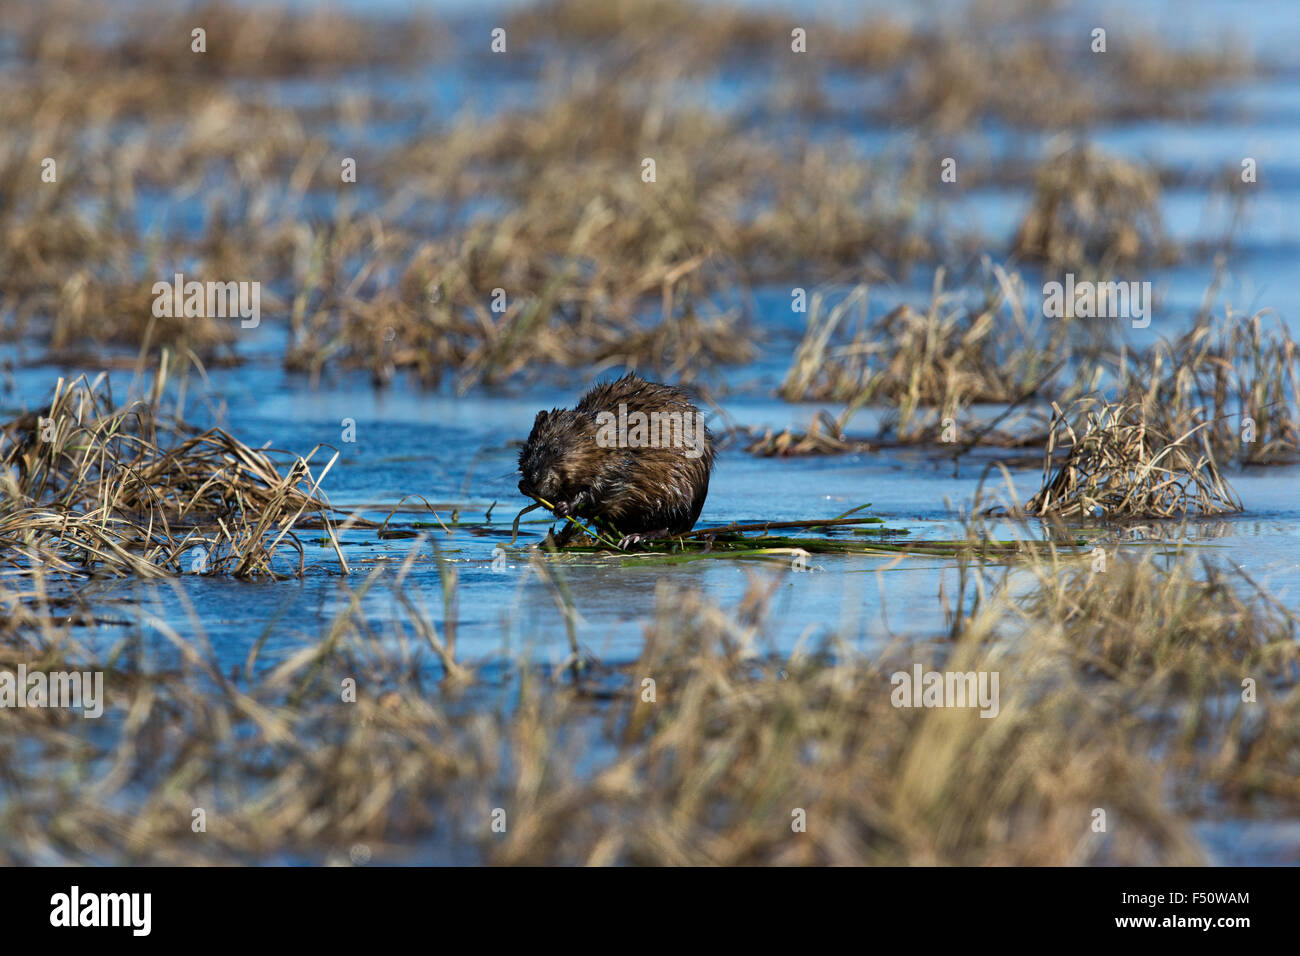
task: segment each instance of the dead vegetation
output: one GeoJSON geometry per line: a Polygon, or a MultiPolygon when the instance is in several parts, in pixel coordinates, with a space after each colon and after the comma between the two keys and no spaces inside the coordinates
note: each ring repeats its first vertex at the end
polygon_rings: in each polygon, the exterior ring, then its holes
{"type": "MultiPolygon", "coordinates": [[[[427,384],[453,372],[460,386],[503,380],[527,368],[600,366],[621,363],[684,377],[752,359],[754,328],[742,310],[742,292],[757,282],[787,280],[804,268],[827,270],[876,258],[905,264],[929,253],[906,206],[897,206],[896,183],[869,165],[836,158],[820,145],[785,151],[742,135],[727,118],[601,85],[563,90],[532,112],[512,112],[477,126],[471,143],[455,135],[452,152],[505,209],[490,216],[472,214],[448,236],[421,240],[407,230],[374,231],[369,223],[344,223],[319,238],[324,264],[301,289],[307,312],[295,321],[289,367],[314,370],[332,359],[389,375],[410,368],[427,384]],[[656,162],[652,183],[642,178],[646,159],[656,162]],[[351,266],[348,259],[364,246],[367,259],[351,266]]],[[[389,174],[420,193],[455,179],[439,139],[402,145],[385,161],[389,174]]]]}
{"type": "MultiPolygon", "coordinates": [[[[943,270],[937,270],[931,302],[924,312],[905,304],[870,318],[868,285],[857,286],[830,305],[822,292],[812,296],[807,327],[777,394],[788,401],[823,401],[844,403],[838,415],[823,411],[805,433],[787,429],[751,437],[747,450],[762,455],[843,454],[891,444],[976,444],[1003,449],[1049,447],[1048,456],[1065,447],[1049,441],[1048,419],[1063,425],[1061,409],[1081,400],[1125,406],[1126,416],[1176,445],[1172,438],[1185,435],[1215,466],[1286,464],[1300,459],[1298,348],[1285,325],[1263,312],[1244,318],[1227,306],[1222,316],[1204,308],[1187,332],[1140,350],[1113,343],[1110,332],[1066,316],[1050,323],[1027,316],[1028,295],[1018,274],[986,266],[993,280],[973,306],[971,293],[943,292],[943,270]],[[865,406],[882,409],[882,428],[868,439],[849,436],[844,428],[856,410],[865,406]],[[968,411],[979,402],[1003,407],[993,419],[981,421],[968,411]]],[[[1168,463],[1192,485],[1200,484],[1198,458],[1174,454],[1168,463]]],[[[1127,452],[1092,461],[1088,468],[1123,470],[1137,460],[1127,452]]],[[[1205,477],[1210,487],[1220,478],[1205,477]]]]}
{"type": "Polygon", "coordinates": [[[1201,426],[1177,435],[1165,433],[1142,415],[1139,406],[1082,399],[1067,412],[1053,403],[1054,416],[1044,457],[1043,488],[1025,505],[1029,514],[1075,519],[1180,518],[1189,515],[1211,516],[1243,510],[1240,501],[1219,470],[1201,426]],[[1064,462],[1057,462],[1058,446],[1064,453],[1064,462]]]}
{"type": "Polygon", "coordinates": [[[1027,261],[1041,262],[1049,270],[1084,267],[1105,272],[1138,264],[1168,264],[1173,250],[1165,237],[1159,210],[1160,186],[1157,177],[1147,168],[1086,146],[1072,146],[1045,161],[1035,176],[1031,205],[1013,241],[1012,254],[1027,261]]]}
{"type": "Polygon", "coordinates": [[[937,270],[930,302],[923,312],[902,304],[875,318],[868,318],[869,287],[859,285],[831,308],[820,293],[812,297],[807,328],[778,394],[788,401],[839,401],[851,408],[872,404],[888,406],[895,414],[891,430],[897,440],[923,441],[941,418],[956,420],[960,412],[976,403],[1012,404],[1052,385],[1070,334],[1067,322],[1048,326],[1026,313],[1024,289],[1019,277],[991,266],[982,300],[970,304],[970,297],[943,291],[944,271],[937,270]],[[934,421],[920,413],[934,408],[934,421]]]}
{"type": "Polygon", "coordinates": [[[378,17],[361,17],[326,7],[291,8],[272,6],[245,7],[220,0],[205,0],[177,9],[163,3],[125,9],[110,17],[101,5],[77,0],[36,3],[8,0],[1,5],[22,60],[78,72],[87,77],[108,72],[127,73],[137,70],[154,74],[201,76],[287,76],[340,71],[378,65],[409,65],[433,50],[434,29],[428,18],[413,16],[394,21],[378,17]],[[194,29],[204,29],[203,51],[195,51],[194,29]]]}
{"type": "Polygon", "coordinates": [[[1089,671],[1125,685],[1139,685],[1156,677],[1174,675],[1183,691],[1187,681],[1239,684],[1243,676],[1253,676],[1257,682],[1294,679],[1300,656],[1296,643],[1296,619],[1250,581],[1207,561],[1180,560],[1166,564],[1149,558],[1123,561],[1098,571],[1085,564],[1055,573],[1041,565],[1032,567],[1039,588],[1023,609],[1029,620],[1062,627],[1078,663],[1089,671]],[[1142,628],[1132,628],[1133,621],[1146,622],[1142,628]]]}
{"type": "MultiPolygon", "coordinates": [[[[765,635],[780,577],[756,577],[736,608],[721,608],[700,594],[662,587],[634,664],[549,671],[524,662],[508,679],[507,705],[493,676],[454,656],[455,611],[440,621],[401,585],[418,549],[398,568],[380,567],[344,595],[346,608],[327,629],[225,674],[195,621],[193,633],[165,632],[178,663],[151,669],[135,655],[100,660],[50,608],[38,578],[25,599],[0,582],[0,603],[15,610],[0,629],[0,667],[38,658],[45,669],[104,671],[106,712],[98,722],[61,710],[0,709],[0,768],[8,782],[0,829],[3,862],[211,863],[290,858],[318,862],[403,861],[520,864],[1157,864],[1206,862],[1193,820],[1258,816],[1296,805],[1297,657],[1293,619],[1263,593],[1214,571],[1200,576],[1186,557],[1119,558],[1101,574],[1079,569],[1074,558],[1037,547],[1032,589],[986,581],[974,606],[963,597],[952,640],[931,645],[913,635],[868,658],[837,634],[791,655],[772,653],[765,635]],[[892,675],[915,666],[1000,676],[996,716],[983,718],[972,708],[899,708],[892,675]],[[364,596],[395,573],[401,618],[377,625],[362,612],[364,596]],[[1124,821],[1123,840],[1091,830],[1096,807],[1124,821]],[[339,697],[344,676],[366,689],[353,703],[339,697]],[[206,808],[206,831],[192,829],[194,807],[206,808]],[[506,832],[493,832],[494,807],[507,813],[506,832]],[[1256,685],[1249,703],[1239,696],[1245,677],[1256,685]]],[[[573,594],[553,580],[558,600],[572,607],[573,594]]]]}
{"type": "Polygon", "coordinates": [[[1140,404],[1143,415],[1159,423],[1168,434],[1203,427],[1206,442],[1218,460],[1253,465],[1294,463],[1300,456],[1300,421],[1295,410],[1300,384],[1297,374],[1300,351],[1282,322],[1269,322],[1264,312],[1243,318],[1228,310],[1224,316],[1201,315],[1192,328],[1172,341],[1162,341],[1140,355],[1121,355],[1116,372],[1119,393],[1128,401],[1140,404]]]}
{"type": "Polygon", "coordinates": [[[382,379],[400,370],[414,371],[422,382],[433,385],[452,372],[459,386],[498,382],[531,368],[620,364],[650,366],[663,375],[686,378],[719,363],[747,362],[753,355],[748,326],[738,309],[710,303],[727,285],[727,273],[710,255],[715,243],[706,235],[683,231],[675,211],[644,187],[632,172],[625,186],[605,177],[591,179],[586,194],[562,209],[557,194],[536,194],[538,203],[494,221],[471,223],[459,237],[423,242],[406,233],[374,230],[369,224],[344,224],[317,237],[314,247],[315,268],[303,280],[291,322],[294,335],[287,361],[289,368],[315,371],[331,360],[369,369],[382,379]],[[368,253],[364,263],[355,263],[356,249],[368,253]]]}
{"type": "Polygon", "coordinates": [[[641,77],[705,73],[759,59],[804,91],[792,101],[817,109],[828,68],[852,75],[878,77],[889,95],[867,101],[866,112],[883,122],[952,130],[992,119],[1019,126],[1065,129],[1103,120],[1184,114],[1198,107],[1196,92],[1250,75],[1254,67],[1243,52],[1226,44],[1204,49],[1174,48],[1152,36],[1110,36],[1105,54],[1093,53],[1088,33],[1043,30],[1055,12],[1046,7],[1013,4],[965,4],[937,22],[915,22],[880,11],[835,22],[727,4],[701,4],[677,0],[551,0],[521,10],[511,20],[512,28],[533,40],[542,39],[592,56],[621,62],[630,75],[641,77]],[[793,28],[804,29],[807,56],[792,53],[793,28]]]}
{"type": "MultiPolygon", "coordinates": [[[[7,338],[35,342],[61,360],[82,361],[96,347],[189,350],[209,363],[236,361],[239,339],[227,321],[152,319],[147,289],[172,273],[262,282],[268,324],[291,326],[285,365],[317,374],[334,364],[365,369],[382,383],[405,371],[429,386],[452,376],[461,388],[545,369],[625,364],[686,377],[751,357],[744,293],[758,283],[827,279],[869,266],[901,273],[978,237],[955,237],[925,204],[934,196],[933,143],[870,159],[849,143],[782,132],[794,103],[768,117],[709,111],[682,91],[697,69],[715,73],[733,58],[784,55],[791,27],[781,15],[671,0],[607,4],[565,0],[517,11],[510,20],[512,65],[537,81],[535,101],[483,115],[436,116],[421,104],[397,104],[361,89],[300,107],[237,81],[302,76],[328,83],[342,71],[427,63],[433,41],[422,18],[360,18],[340,12],[207,4],[182,12],[147,7],[120,17],[70,1],[45,6],[8,0],[4,6],[22,68],[0,78],[0,326],[7,338]],[[554,72],[545,50],[574,52],[586,69],[554,72]],[[354,136],[370,122],[401,120],[402,136],[354,136]],[[191,21],[207,24],[208,52],[190,52],[191,21]],[[45,156],[59,159],[56,182],[34,180],[45,156]],[[339,179],[343,154],[359,161],[357,183],[339,179]],[[641,179],[646,157],[658,164],[654,183],[641,179]]],[[[986,47],[1008,21],[985,10],[967,12],[968,30],[932,31],[877,18],[843,29],[810,24],[809,41],[819,52],[777,72],[817,89],[823,68],[892,75],[896,114],[942,128],[993,113],[1039,122],[1023,100],[1096,96],[1073,75],[1077,58],[1054,58],[1027,47],[989,60],[986,47]]],[[[1016,252],[1049,262],[1122,261],[1164,248],[1148,201],[1149,173],[1080,150],[1040,172],[1036,209],[1022,229],[1016,252]]],[[[1166,93],[1183,69],[1205,88],[1239,74],[1218,54],[1167,51],[1139,60],[1113,55],[1102,73],[1131,72],[1123,88],[1166,93]]],[[[989,384],[942,366],[908,387],[976,400],[989,384]]],[[[933,329],[910,314],[894,317],[902,336],[965,338],[971,327],[933,329]]]]}
{"type": "Polygon", "coordinates": [[[763,457],[795,457],[817,455],[830,455],[869,452],[875,447],[867,441],[853,438],[845,434],[845,422],[852,410],[846,409],[837,419],[823,409],[814,417],[807,431],[798,431],[787,428],[776,434],[770,427],[761,434],[750,433],[744,436],[746,443],[744,448],[747,453],[763,457]]]}
{"type": "MultiPolygon", "coordinates": [[[[663,591],[634,664],[543,669],[524,659],[503,672],[456,658],[456,567],[440,557],[442,620],[402,585],[411,563],[343,584],[344,612],[266,652],[258,641],[234,671],[219,662],[197,615],[187,628],[129,621],[114,647],[83,639],[102,608],[74,590],[105,574],[149,578],[165,599],[186,606],[172,575],[198,572],[256,579],[303,572],[302,529],[335,533],[321,484],[334,461],[251,447],[221,429],[192,430],[151,397],[118,406],[102,378],[59,383],[49,404],[0,428],[0,664],[102,670],[109,696],[103,725],[62,711],[0,709],[0,863],[342,861],[361,843],[382,859],[519,863],[1172,864],[1205,862],[1193,825],[1209,816],[1271,814],[1299,806],[1295,622],[1271,598],[1208,566],[1118,559],[1096,574],[1043,546],[1030,549],[1034,592],[998,587],[954,611],[951,640],[932,646],[915,634],[868,658],[833,632],[815,649],[777,655],[764,641],[773,587],[760,579],[731,610],[693,592],[663,591]],[[999,717],[892,706],[889,675],[914,663],[1003,674],[999,717]],[[390,582],[400,619],[375,623],[364,598],[390,582]],[[1122,840],[1089,831],[1097,805],[1126,821],[1122,840]],[[1243,678],[1259,682],[1259,702],[1236,704],[1243,678]],[[338,682],[352,676],[366,691],[343,704],[338,682]],[[494,807],[509,809],[508,833],[491,833],[494,807]],[[207,833],[191,827],[198,806],[211,808],[207,833]],[[163,665],[149,651],[162,640],[176,653],[163,665]]],[[[426,63],[431,39],[418,22],[208,4],[183,13],[146,6],[147,31],[92,4],[0,2],[18,68],[0,76],[0,317],[6,337],[102,364],[104,347],[233,359],[231,322],[152,319],[147,288],[185,263],[193,278],[261,279],[269,323],[287,326],[286,366],[318,375],[333,364],[468,388],[561,367],[636,365],[679,381],[755,355],[740,293],[759,282],[821,280],[935,262],[950,245],[944,223],[921,210],[933,191],[932,146],[870,162],[841,141],[790,141],[784,122],[834,118],[819,63],[882,83],[885,98],[852,107],[861,116],[946,132],[989,119],[1044,128],[1195,110],[1197,94],[1247,71],[1231,52],[1117,46],[1106,59],[1033,38],[1009,41],[989,4],[937,30],[874,17],[855,28],[809,30],[820,55],[775,70],[796,91],[766,116],[717,115],[690,103],[678,81],[788,51],[791,25],[778,15],[666,0],[561,0],[514,14],[509,31],[522,76],[587,73],[499,116],[407,114],[397,139],[371,138],[366,121],[395,114],[382,98],[350,93],[302,108],[232,83],[426,63]],[[360,142],[358,183],[339,181],[342,142],[360,142]],[[578,48],[577,70],[547,56],[549,40],[578,48]],[[195,15],[209,33],[203,60],[188,51],[195,15]],[[43,157],[59,157],[58,181],[38,182],[43,157]],[[641,180],[644,158],[657,159],[656,181],[641,180]]],[[[991,443],[1034,440],[962,417],[971,404],[1057,397],[1035,513],[1063,519],[1229,514],[1240,506],[1215,461],[1284,462],[1297,456],[1295,343],[1254,321],[1190,336],[1113,366],[1120,404],[1066,405],[1072,385],[1054,376],[1069,330],[1029,318],[1018,279],[994,269],[982,297],[961,299],[938,278],[929,304],[868,318],[865,287],[833,307],[817,298],[783,396],[844,403],[846,413],[756,440],[755,454],[845,454],[871,445],[844,432],[856,407],[882,405],[893,441],[933,443],[945,417],[991,443]]],[[[1034,201],[1012,251],[1048,267],[1099,270],[1168,260],[1155,172],[1079,147],[1036,171],[1034,201]]],[[[578,610],[558,571],[547,576],[570,623],[578,610]]]]}
{"type": "Polygon", "coordinates": [[[311,523],[333,536],[328,509],[319,486],[337,458],[337,453],[314,475],[310,464],[321,448],[292,459],[284,474],[273,459],[282,453],[251,448],[218,427],[200,432],[159,413],[158,403],[166,373],[163,367],[153,398],[115,406],[106,377],[57,382],[49,405],[0,426],[0,473],[4,473],[0,513],[0,541],[6,565],[25,573],[42,566],[72,577],[101,573],[150,577],[171,573],[212,573],[247,578],[303,573],[304,551],[294,530],[311,523]],[[275,561],[280,548],[296,553],[296,562],[275,561]]]}

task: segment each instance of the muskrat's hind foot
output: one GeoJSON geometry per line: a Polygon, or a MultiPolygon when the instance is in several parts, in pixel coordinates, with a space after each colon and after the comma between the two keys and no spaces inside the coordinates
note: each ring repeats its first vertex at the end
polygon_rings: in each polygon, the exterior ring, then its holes
{"type": "Polygon", "coordinates": [[[623,536],[619,543],[619,550],[628,550],[630,545],[640,544],[651,540],[660,539],[669,536],[670,532],[667,528],[623,536]]]}

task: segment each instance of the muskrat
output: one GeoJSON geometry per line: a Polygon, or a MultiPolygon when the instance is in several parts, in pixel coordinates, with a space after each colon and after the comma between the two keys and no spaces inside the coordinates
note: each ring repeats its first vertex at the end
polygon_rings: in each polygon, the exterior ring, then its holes
{"type": "MultiPolygon", "coordinates": [[[[596,385],[571,409],[539,410],[519,459],[521,493],[551,503],[555,516],[603,520],[621,533],[620,548],[689,531],[698,518],[706,497],[715,454],[711,435],[700,412],[682,388],[648,381],[631,372],[616,381],[596,385]]],[[[569,522],[558,540],[566,544],[575,529],[569,522]]]]}

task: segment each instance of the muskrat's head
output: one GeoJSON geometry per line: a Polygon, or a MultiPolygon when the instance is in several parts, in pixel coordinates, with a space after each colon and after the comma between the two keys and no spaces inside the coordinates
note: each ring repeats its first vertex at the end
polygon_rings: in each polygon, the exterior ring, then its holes
{"type": "Polygon", "coordinates": [[[582,488],[583,475],[590,467],[590,456],[594,449],[589,420],[573,410],[538,411],[528,439],[519,455],[519,469],[522,475],[518,487],[523,494],[553,503],[570,500],[582,488]]]}

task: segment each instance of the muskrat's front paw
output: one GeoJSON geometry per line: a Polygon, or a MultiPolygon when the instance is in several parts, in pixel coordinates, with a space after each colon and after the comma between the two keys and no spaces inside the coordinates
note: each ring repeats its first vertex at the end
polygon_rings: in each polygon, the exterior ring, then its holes
{"type": "Polygon", "coordinates": [[[622,538],[619,543],[620,550],[626,550],[633,545],[643,544],[650,541],[667,537],[669,532],[665,529],[651,531],[627,535],[622,538]]]}
{"type": "Polygon", "coordinates": [[[562,518],[568,517],[571,513],[571,505],[567,502],[561,501],[555,503],[554,513],[557,517],[562,518]]]}

